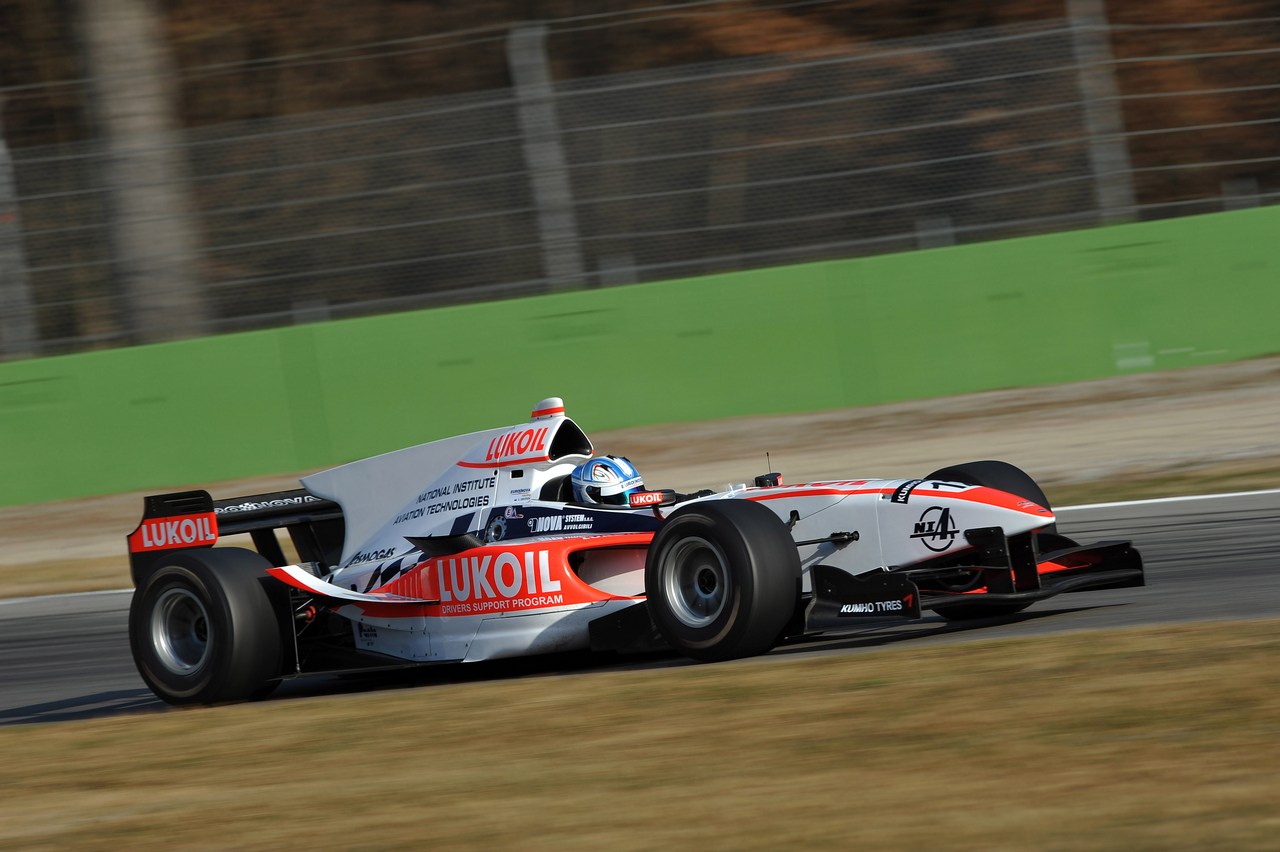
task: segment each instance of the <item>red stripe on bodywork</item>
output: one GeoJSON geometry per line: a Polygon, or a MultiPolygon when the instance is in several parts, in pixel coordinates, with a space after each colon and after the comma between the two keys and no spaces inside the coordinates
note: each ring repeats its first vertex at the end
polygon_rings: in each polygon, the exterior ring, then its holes
{"type": "Polygon", "coordinates": [[[455,464],[460,467],[477,469],[496,468],[501,468],[528,464],[548,462],[550,459],[546,454],[541,456],[507,459],[500,461],[474,462],[460,461],[455,464]]]}
{"type": "Polygon", "coordinates": [[[891,491],[876,488],[870,489],[861,488],[857,489],[844,489],[836,487],[821,487],[812,489],[794,490],[786,490],[772,489],[749,495],[746,499],[757,501],[813,496],[847,496],[861,494],[879,494],[891,491]]]}
{"type": "MultiPolygon", "coordinates": [[[[948,498],[1002,508],[1052,519],[1052,512],[1032,501],[994,489],[975,486],[964,491],[940,490],[917,487],[912,492],[911,497],[948,498]]],[[[897,487],[875,487],[871,488],[843,487],[837,484],[818,483],[815,487],[793,486],[789,488],[773,488],[766,492],[752,493],[745,498],[757,501],[806,496],[847,496],[863,494],[892,495],[897,487]]]]}
{"type": "MultiPolygon", "coordinates": [[[[1052,516],[1051,511],[1030,500],[995,489],[979,486],[975,486],[963,491],[940,490],[918,487],[911,492],[911,497],[923,496],[947,498],[998,507],[1033,515],[1052,516]]],[[[884,493],[892,493],[893,489],[889,489],[884,493]]]]}

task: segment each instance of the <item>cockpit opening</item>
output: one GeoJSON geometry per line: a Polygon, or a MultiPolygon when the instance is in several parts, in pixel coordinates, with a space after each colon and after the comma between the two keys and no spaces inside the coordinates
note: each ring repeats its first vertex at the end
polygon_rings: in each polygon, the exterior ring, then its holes
{"type": "Polygon", "coordinates": [[[556,461],[567,456],[586,456],[592,454],[592,446],[590,441],[582,430],[571,420],[566,419],[561,424],[556,432],[548,452],[549,460],[556,461]]]}

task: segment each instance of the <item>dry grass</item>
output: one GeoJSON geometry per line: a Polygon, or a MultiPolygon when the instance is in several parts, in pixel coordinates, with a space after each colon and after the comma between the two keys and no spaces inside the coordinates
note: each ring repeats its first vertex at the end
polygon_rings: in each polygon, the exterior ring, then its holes
{"type": "Polygon", "coordinates": [[[122,545],[120,554],[113,557],[104,556],[71,560],[61,559],[44,560],[18,565],[0,565],[0,598],[9,598],[127,588],[131,585],[127,556],[122,545]]]}
{"type": "Polygon", "coordinates": [[[1161,473],[1132,473],[1119,470],[1113,478],[1099,482],[1049,484],[1045,492],[1055,506],[1079,505],[1096,502],[1111,502],[1206,494],[1219,494],[1280,488],[1280,463],[1268,460],[1263,462],[1234,462],[1213,464],[1161,473]]]}
{"type": "Polygon", "coordinates": [[[404,692],[337,696],[0,731],[0,846],[30,848],[276,848],[303,844],[331,848],[521,848],[536,849],[860,847],[875,849],[1273,849],[1280,826],[1280,635],[1274,622],[1187,626],[836,656],[424,687],[404,692]]]}

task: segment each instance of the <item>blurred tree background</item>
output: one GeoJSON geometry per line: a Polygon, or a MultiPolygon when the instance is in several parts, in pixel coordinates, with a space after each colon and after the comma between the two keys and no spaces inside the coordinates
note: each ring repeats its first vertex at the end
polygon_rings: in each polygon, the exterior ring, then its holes
{"type": "MultiPolygon", "coordinates": [[[[337,305],[351,296],[408,304],[429,286],[480,293],[487,284],[523,285],[545,276],[535,250],[496,254],[495,245],[533,246],[538,242],[527,185],[490,178],[524,169],[517,146],[499,156],[495,145],[464,147],[463,115],[428,119],[439,134],[428,157],[413,153],[422,125],[391,125],[387,105],[511,90],[509,32],[518,25],[545,22],[550,77],[564,88],[602,77],[772,56],[849,56],[891,40],[956,35],[1012,25],[1058,25],[1088,2],[1105,10],[1118,110],[1133,198],[1142,219],[1206,211],[1231,191],[1256,198],[1279,186],[1280,4],[1273,0],[739,0],[664,3],[659,0],[368,0],[0,0],[0,129],[29,186],[40,186],[39,204],[23,199],[23,233],[41,297],[38,322],[46,351],[186,336],[198,329],[229,330],[245,315],[260,323],[298,321],[299,304],[337,305]],[[111,133],[113,153],[143,147],[147,133],[190,154],[163,164],[154,152],[131,167],[193,170],[175,179],[201,211],[201,220],[169,268],[127,269],[129,234],[121,234],[120,191],[94,145],[111,133]],[[156,74],[103,55],[112,38],[100,11],[133,8],[156,45],[165,85],[149,95],[144,82],[156,74]],[[164,115],[175,136],[128,123],[134,108],[164,115]],[[500,220],[473,187],[487,180],[488,196],[509,199],[514,213],[500,220]],[[364,123],[363,135],[341,136],[345,121],[364,123]],[[457,212],[458,222],[437,223],[437,208],[457,212]],[[405,153],[372,163],[365,150],[405,153]],[[177,279],[179,266],[192,267],[190,286],[177,279]],[[429,257],[409,246],[443,246],[429,257]],[[351,235],[350,241],[316,239],[327,234],[351,235]],[[417,198],[402,188],[430,187],[417,198]],[[314,129],[336,127],[321,141],[314,129]]],[[[878,211],[931,190],[958,200],[983,194],[990,221],[1049,220],[1091,191],[1055,131],[989,119],[1035,97],[1036,78],[990,71],[1001,101],[946,90],[946,74],[984,75],[981,67],[949,68],[953,54],[928,49],[866,64],[865,77],[842,82],[841,96],[865,111],[812,109],[782,122],[818,141],[801,164],[764,128],[734,118],[700,129],[684,124],[641,134],[576,135],[578,210],[599,281],[608,278],[600,258],[627,257],[655,276],[741,268],[747,262],[784,262],[791,234],[730,228],[830,209],[831,228],[815,225],[804,239],[838,254],[850,232],[874,237],[878,223],[849,219],[839,206],[852,198],[878,211]],[[972,171],[953,170],[935,149],[928,167],[915,168],[900,136],[853,140],[849,126],[883,128],[898,118],[949,128],[937,144],[972,171]],[[709,258],[730,259],[719,266],[658,268],[681,250],[677,236],[640,248],[620,238],[680,229],[697,223],[709,258]],[[1001,170],[1055,187],[1043,193],[1001,194],[1001,170]],[[920,104],[866,94],[891,87],[947,92],[920,104]],[[702,171],[669,138],[706,132],[702,171]],[[786,198],[732,188],[776,179],[804,187],[786,198]],[[697,182],[716,192],[676,207],[676,188],[697,182]],[[818,180],[851,175],[859,167],[886,175],[879,183],[818,180]],[[665,158],[661,183],[642,161],[649,152],[665,158]],[[705,152],[751,147],[754,156],[708,158],[705,152]],[[593,162],[638,162],[604,174],[593,162]],[[636,204],[651,194],[670,201],[636,204]]],[[[154,186],[133,244],[161,241],[156,223],[185,201],[156,195],[154,186]]],[[[767,92],[771,78],[823,95],[821,73],[788,70],[741,83],[767,92]]],[[[738,106],[733,80],[724,80],[708,102],[738,106]]],[[[893,233],[910,235],[923,213],[903,210],[893,233]]],[[[491,117],[490,138],[520,138],[521,130],[491,117]]],[[[1017,234],[974,230],[974,239],[1017,234]]],[[[864,250],[899,250],[901,244],[884,242],[864,250]]],[[[1055,105],[1080,97],[1064,90],[1055,105]]],[[[182,246],[177,231],[162,241],[182,246]]]]}
{"type": "MultiPolygon", "coordinates": [[[[182,122],[189,127],[510,86],[504,36],[511,25],[540,20],[571,20],[551,34],[548,51],[557,81],[720,59],[805,50],[839,49],[866,42],[1064,18],[1066,0],[836,0],[813,2],[778,0],[660,5],[653,0],[370,0],[357,5],[341,0],[153,0],[154,9],[177,66],[182,122]]],[[[11,147],[83,139],[92,120],[75,86],[49,87],[50,81],[80,81],[88,75],[80,50],[79,5],[93,0],[0,0],[0,86],[7,90],[39,89],[22,110],[6,110],[4,131],[11,147]]],[[[1204,31],[1198,28],[1127,32],[1125,25],[1181,24],[1263,18],[1280,14],[1276,0],[1114,0],[1106,5],[1115,59],[1193,53],[1202,46],[1204,31]]],[[[1275,47],[1267,31],[1237,27],[1215,34],[1215,52],[1240,52],[1236,62],[1144,66],[1130,73],[1118,68],[1122,89],[1180,92],[1258,76],[1255,59],[1246,52],[1275,47]]],[[[1279,98],[1273,90],[1175,103],[1187,121],[1171,122],[1167,105],[1149,99],[1124,107],[1127,128],[1226,121],[1240,103],[1279,98]]],[[[1241,127],[1221,144],[1247,150],[1255,134],[1241,127]]],[[[1138,150],[1137,160],[1158,156],[1158,151],[1138,150]]]]}

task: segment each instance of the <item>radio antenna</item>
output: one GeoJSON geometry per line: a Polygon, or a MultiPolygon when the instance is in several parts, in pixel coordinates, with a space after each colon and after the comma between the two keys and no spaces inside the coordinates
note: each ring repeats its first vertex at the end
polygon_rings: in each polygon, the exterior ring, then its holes
{"type": "Polygon", "coordinates": [[[773,474],[771,461],[769,452],[766,450],[767,472],[773,474]]]}

